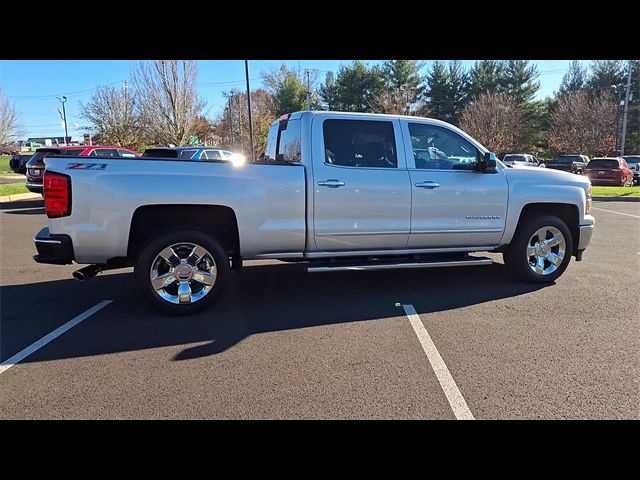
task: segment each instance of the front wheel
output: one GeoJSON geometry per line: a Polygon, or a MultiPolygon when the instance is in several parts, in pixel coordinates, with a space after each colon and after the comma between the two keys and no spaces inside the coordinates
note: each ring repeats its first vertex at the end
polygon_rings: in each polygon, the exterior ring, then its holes
{"type": "Polygon", "coordinates": [[[572,236],[565,222],[561,219],[552,215],[544,215],[526,219],[518,228],[509,246],[503,255],[504,262],[511,273],[517,278],[526,282],[535,283],[549,283],[554,281],[563,274],[569,263],[572,252],[572,236]]]}
{"type": "Polygon", "coordinates": [[[134,274],[137,286],[143,296],[152,306],[165,313],[172,315],[190,315],[205,310],[219,299],[229,278],[230,266],[228,257],[221,245],[211,236],[202,231],[185,229],[169,232],[161,235],[144,246],[135,264],[134,274]]]}

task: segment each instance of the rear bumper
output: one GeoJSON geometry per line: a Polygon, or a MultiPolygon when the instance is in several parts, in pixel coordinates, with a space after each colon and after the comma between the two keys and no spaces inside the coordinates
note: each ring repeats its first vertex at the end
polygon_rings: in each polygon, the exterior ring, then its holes
{"type": "Polygon", "coordinates": [[[585,215],[584,221],[580,227],[578,246],[578,251],[586,249],[589,245],[591,241],[595,224],[595,218],[590,215],[585,215]]]}
{"type": "Polygon", "coordinates": [[[26,188],[30,191],[36,193],[43,193],[43,184],[41,183],[26,183],[26,188]]]}
{"type": "Polygon", "coordinates": [[[74,258],[73,249],[71,238],[67,235],[62,235],[50,234],[47,226],[39,231],[34,240],[38,254],[33,257],[37,263],[53,264],[60,265],[71,264],[74,258]]]}
{"type": "Polygon", "coordinates": [[[603,185],[620,186],[620,185],[622,181],[621,179],[607,179],[589,178],[591,182],[591,184],[595,186],[599,185],[603,185]]]}

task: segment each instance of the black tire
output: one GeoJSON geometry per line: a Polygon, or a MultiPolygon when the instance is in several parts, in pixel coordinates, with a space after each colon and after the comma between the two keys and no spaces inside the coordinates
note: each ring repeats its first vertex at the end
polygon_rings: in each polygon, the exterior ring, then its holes
{"type": "Polygon", "coordinates": [[[141,295],[155,308],[166,314],[177,316],[184,315],[191,315],[203,311],[215,303],[221,296],[228,282],[231,270],[228,256],[220,244],[210,235],[200,230],[182,229],[168,232],[160,235],[145,245],[141,250],[135,263],[134,274],[137,287],[141,295]],[[208,251],[215,262],[217,271],[215,282],[208,293],[198,300],[191,303],[177,304],[164,299],[158,295],[152,285],[150,275],[152,264],[161,251],[168,247],[180,243],[191,243],[199,245],[208,251]]]}
{"type": "Polygon", "coordinates": [[[553,215],[545,215],[531,216],[524,219],[518,227],[509,246],[503,254],[503,259],[510,273],[516,278],[528,283],[552,283],[562,275],[568,266],[573,252],[573,241],[571,233],[565,222],[561,219],[553,215]],[[536,273],[531,269],[527,255],[527,248],[534,234],[544,227],[556,227],[564,237],[565,243],[565,254],[560,264],[556,270],[550,273],[543,275],[536,273]]]}

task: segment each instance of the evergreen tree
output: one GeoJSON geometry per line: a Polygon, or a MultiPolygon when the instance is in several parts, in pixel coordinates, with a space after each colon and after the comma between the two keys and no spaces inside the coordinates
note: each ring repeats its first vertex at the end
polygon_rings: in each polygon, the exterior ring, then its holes
{"type": "Polygon", "coordinates": [[[426,77],[426,86],[423,97],[425,104],[424,112],[433,117],[453,124],[457,124],[461,113],[464,107],[464,103],[466,98],[466,90],[467,76],[463,69],[460,61],[452,61],[447,66],[442,62],[436,61],[432,65],[426,77]]]}
{"type": "Polygon", "coordinates": [[[338,101],[338,96],[337,87],[335,79],[334,73],[330,71],[326,75],[325,82],[320,86],[319,90],[319,94],[324,108],[331,111],[337,109],[338,101]]]}
{"type": "Polygon", "coordinates": [[[563,77],[559,89],[559,94],[565,94],[584,89],[587,82],[587,69],[583,67],[579,61],[575,60],[570,65],[568,70],[563,77]]]}
{"type": "Polygon", "coordinates": [[[388,60],[382,66],[382,70],[385,82],[384,89],[375,96],[373,100],[373,104],[374,110],[382,113],[401,114],[406,114],[414,111],[419,98],[424,88],[421,86],[422,78],[420,74],[420,64],[414,60],[388,60]]]}
{"type": "Polygon", "coordinates": [[[501,80],[504,75],[504,63],[494,60],[483,60],[475,62],[468,74],[468,79],[466,88],[467,92],[467,96],[469,100],[477,98],[483,93],[497,93],[501,91],[501,80]]]}
{"type": "Polygon", "coordinates": [[[340,111],[363,112],[370,112],[376,96],[380,94],[384,89],[385,81],[383,72],[380,66],[369,67],[361,61],[357,60],[352,63],[353,64],[340,66],[335,81],[335,88],[325,83],[321,88],[321,96],[325,104],[333,103],[333,108],[340,111]],[[335,97],[331,96],[335,93],[335,97]]]}
{"type": "Polygon", "coordinates": [[[540,84],[537,80],[539,73],[535,65],[529,65],[529,61],[525,60],[509,60],[503,63],[503,74],[500,78],[500,82],[504,93],[514,98],[518,105],[526,107],[531,104],[537,91],[539,90],[540,84]]]}
{"type": "Polygon", "coordinates": [[[627,71],[623,62],[618,60],[597,60],[592,62],[590,74],[587,83],[587,87],[593,91],[607,91],[613,89],[619,98],[626,84],[626,73],[627,71]]]}

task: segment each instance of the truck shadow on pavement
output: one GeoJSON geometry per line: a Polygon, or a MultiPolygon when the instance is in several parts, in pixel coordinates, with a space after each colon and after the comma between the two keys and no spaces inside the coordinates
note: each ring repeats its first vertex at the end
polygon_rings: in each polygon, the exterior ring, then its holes
{"type": "Polygon", "coordinates": [[[84,283],[68,280],[2,287],[2,355],[5,359],[103,299],[114,299],[113,303],[23,361],[35,362],[198,343],[187,347],[172,357],[177,361],[204,357],[221,353],[255,334],[343,323],[380,320],[405,315],[399,304],[413,304],[419,314],[442,312],[501,299],[515,297],[542,289],[548,285],[523,284],[513,281],[502,264],[480,267],[372,272],[340,272],[308,274],[301,265],[279,264],[245,266],[241,273],[234,273],[226,292],[216,305],[204,312],[190,317],[169,317],[155,311],[144,302],[136,291],[132,273],[104,274],[84,283]]]}

